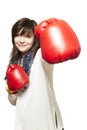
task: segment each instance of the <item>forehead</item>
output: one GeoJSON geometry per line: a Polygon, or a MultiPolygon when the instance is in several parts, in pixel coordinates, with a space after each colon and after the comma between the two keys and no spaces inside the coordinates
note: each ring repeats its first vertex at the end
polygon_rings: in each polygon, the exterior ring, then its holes
{"type": "Polygon", "coordinates": [[[33,30],[29,28],[23,28],[25,27],[22,28],[17,31],[17,35],[27,35],[25,36],[32,35],[33,34],[33,30]]]}

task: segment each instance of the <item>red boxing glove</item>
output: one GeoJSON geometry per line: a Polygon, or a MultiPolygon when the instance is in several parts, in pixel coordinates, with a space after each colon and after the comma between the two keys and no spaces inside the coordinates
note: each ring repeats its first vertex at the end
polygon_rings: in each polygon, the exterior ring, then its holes
{"type": "Polygon", "coordinates": [[[26,86],[29,81],[29,77],[25,71],[22,67],[17,65],[18,64],[11,64],[7,69],[6,74],[8,87],[7,85],[8,88],[6,88],[8,92],[9,91],[10,93],[17,92],[21,89],[26,86]]]}
{"type": "Polygon", "coordinates": [[[43,59],[47,61],[49,63],[57,63],[65,61],[70,59],[74,59],[78,57],[80,53],[81,49],[79,41],[74,31],[73,30],[64,20],[60,20],[55,18],[50,18],[50,19],[42,21],[41,23],[37,25],[35,29],[35,33],[36,37],[40,40],[42,55],[43,59]]]}

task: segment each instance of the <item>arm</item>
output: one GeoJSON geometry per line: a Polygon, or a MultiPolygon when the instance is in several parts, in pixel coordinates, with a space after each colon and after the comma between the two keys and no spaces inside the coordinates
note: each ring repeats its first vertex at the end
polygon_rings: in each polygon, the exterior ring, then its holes
{"type": "Polygon", "coordinates": [[[51,64],[47,62],[42,58],[41,60],[43,68],[48,80],[50,85],[51,85],[52,88],[53,86],[53,74],[54,64],[51,64]]]}
{"type": "Polygon", "coordinates": [[[15,106],[16,104],[17,98],[19,91],[24,91],[26,86],[29,82],[29,77],[23,69],[23,68],[19,66],[16,64],[12,64],[7,68],[6,75],[6,80],[7,86],[6,84],[6,89],[8,93],[8,98],[11,104],[15,106]]]}

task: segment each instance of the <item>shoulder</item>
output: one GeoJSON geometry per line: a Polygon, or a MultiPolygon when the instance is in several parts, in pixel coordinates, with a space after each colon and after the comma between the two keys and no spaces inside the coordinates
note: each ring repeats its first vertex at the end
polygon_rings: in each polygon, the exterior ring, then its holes
{"type": "Polygon", "coordinates": [[[39,57],[43,57],[41,55],[41,49],[40,47],[37,51],[35,58],[38,54],[39,57]]]}

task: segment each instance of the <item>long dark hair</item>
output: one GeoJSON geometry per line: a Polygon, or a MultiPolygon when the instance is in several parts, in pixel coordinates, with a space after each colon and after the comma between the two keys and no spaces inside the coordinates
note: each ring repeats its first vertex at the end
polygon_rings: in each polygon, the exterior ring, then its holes
{"type": "MultiPolygon", "coordinates": [[[[37,24],[36,21],[32,20],[28,18],[23,18],[19,19],[12,27],[12,31],[11,29],[12,33],[11,31],[12,39],[13,46],[12,51],[10,57],[10,63],[12,63],[16,60],[22,59],[21,58],[21,53],[16,47],[14,43],[14,37],[16,36],[20,36],[18,35],[23,36],[24,35],[25,36],[29,36],[31,34],[32,30],[34,34],[34,29],[37,24]]],[[[34,57],[37,51],[40,47],[40,45],[38,40],[34,35],[34,42],[32,47],[31,50],[34,51],[34,57]]]]}

